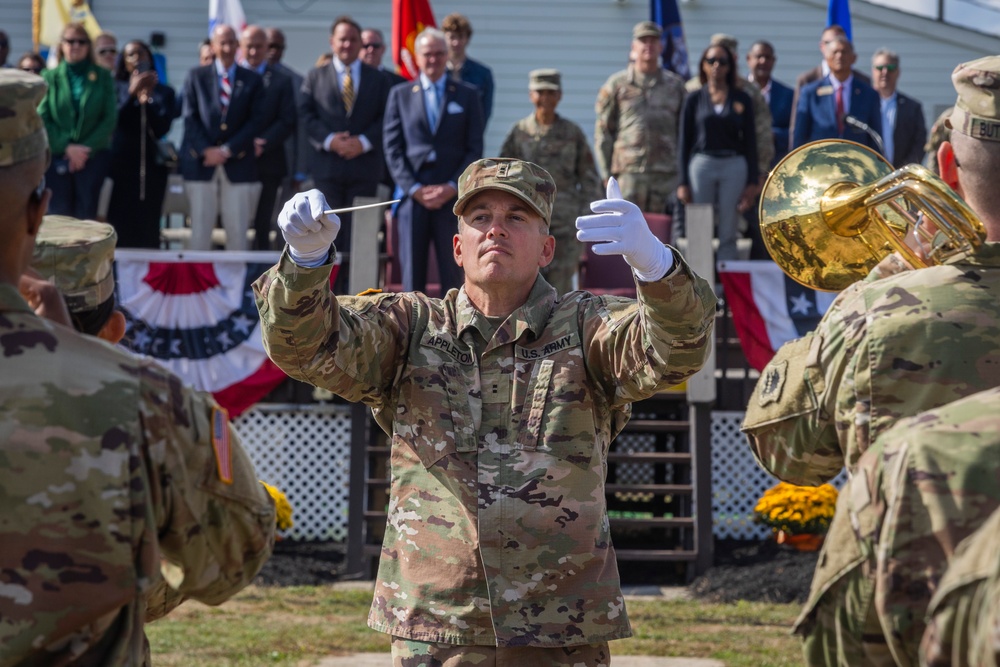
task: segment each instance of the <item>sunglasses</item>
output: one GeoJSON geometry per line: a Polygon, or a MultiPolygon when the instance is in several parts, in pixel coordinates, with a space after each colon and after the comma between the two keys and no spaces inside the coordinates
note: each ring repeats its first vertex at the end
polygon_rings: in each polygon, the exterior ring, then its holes
{"type": "Polygon", "coordinates": [[[40,74],[43,68],[34,66],[32,67],[20,67],[19,69],[22,71],[28,72],[36,74],[40,74]]]}
{"type": "Polygon", "coordinates": [[[705,60],[706,64],[713,65],[727,66],[730,64],[728,58],[706,58],[705,60]]]}
{"type": "Polygon", "coordinates": [[[76,46],[84,46],[88,44],[88,41],[84,39],[75,39],[65,38],[61,41],[67,45],[76,46]]]}
{"type": "Polygon", "coordinates": [[[362,45],[362,48],[367,50],[368,49],[377,49],[381,48],[385,45],[381,43],[368,43],[362,45]]]}
{"type": "Polygon", "coordinates": [[[880,71],[878,72],[884,71],[893,72],[898,68],[898,64],[888,63],[890,64],[877,65],[873,66],[875,70],[880,71]]]}
{"type": "Polygon", "coordinates": [[[272,50],[278,50],[280,51],[285,50],[286,46],[284,44],[272,43],[268,45],[268,48],[272,50]]]}
{"type": "Polygon", "coordinates": [[[105,49],[100,49],[98,52],[99,55],[106,55],[117,54],[117,49],[113,48],[103,48],[105,49]]]}

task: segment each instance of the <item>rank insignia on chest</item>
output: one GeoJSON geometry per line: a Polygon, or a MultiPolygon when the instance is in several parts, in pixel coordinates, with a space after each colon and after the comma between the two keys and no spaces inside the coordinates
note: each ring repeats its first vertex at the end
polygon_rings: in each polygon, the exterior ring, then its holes
{"type": "Polygon", "coordinates": [[[761,388],[759,396],[759,405],[762,407],[780,400],[781,394],[787,375],[788,364],[787,359],[777,363],[771,364],[767,367],[761,380],[761,388]]]}

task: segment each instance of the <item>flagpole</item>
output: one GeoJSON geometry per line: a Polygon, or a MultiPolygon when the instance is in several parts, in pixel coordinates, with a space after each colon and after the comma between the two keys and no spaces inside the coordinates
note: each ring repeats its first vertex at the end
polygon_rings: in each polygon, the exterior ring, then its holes
{"type": "Polygon", "coordinates": [[[40,14],[41,8],[40,6],[41,0],[32,0],[32,31],[33,49],[37,54],[39,50],[40,26],[40,14]]]}

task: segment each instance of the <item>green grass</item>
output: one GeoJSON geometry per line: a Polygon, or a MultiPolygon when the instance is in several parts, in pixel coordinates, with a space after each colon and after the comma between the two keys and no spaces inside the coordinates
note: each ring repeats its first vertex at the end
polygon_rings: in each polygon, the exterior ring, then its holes
{"type": "MultiPolygon", "coordinates": [[[[209,607],[196,603],[187,603],[167,617],[147,627],[153,662],[158,667],[223,667],[239,665],[312,665],[324,656],[365,652],[389,652],[389,637],[366,628],[366,617],[371,598],[369,590],[346,590],[337,586],[270,588],[251,587],[220,607],[209,607]]],[[[630,639],[612,642],[612,655],[642,655],[717,658],[730,667],[754,667],[802,665],[799,641],[788,630],[799,610],[799,606],[756,603],[714,604],[691,601],[635,600],[627,604],[635,636],[630,639]]]]}

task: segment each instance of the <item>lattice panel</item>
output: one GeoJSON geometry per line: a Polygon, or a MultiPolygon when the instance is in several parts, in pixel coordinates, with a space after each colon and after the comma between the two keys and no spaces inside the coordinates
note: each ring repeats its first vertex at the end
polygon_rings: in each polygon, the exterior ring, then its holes
{"type": "Polygon", "coordinates": [[[234,425],[261,479],[279,488],[286,493],[293,508],[293,527],[281,535],[297,540],[347,540],[351,423],[349,406],[331,405],[279,405],[259,404],[235,420],[234,425]]]}
{"type": "MultiPolygon", "coordinates": [[[[745,412],[714,411],[711,418],[712,458],[712,502],[713,532],[716,538],[761,539],[770,536],[771,532],[767,527],[753,522],[753,509],[757,501],[764,492],[779,481],[758,466],[746,438],[740,431],[745,412]]],[[[839,490],[846,480],[846,471],[842,471],[832,482],[839,490]]]]}

